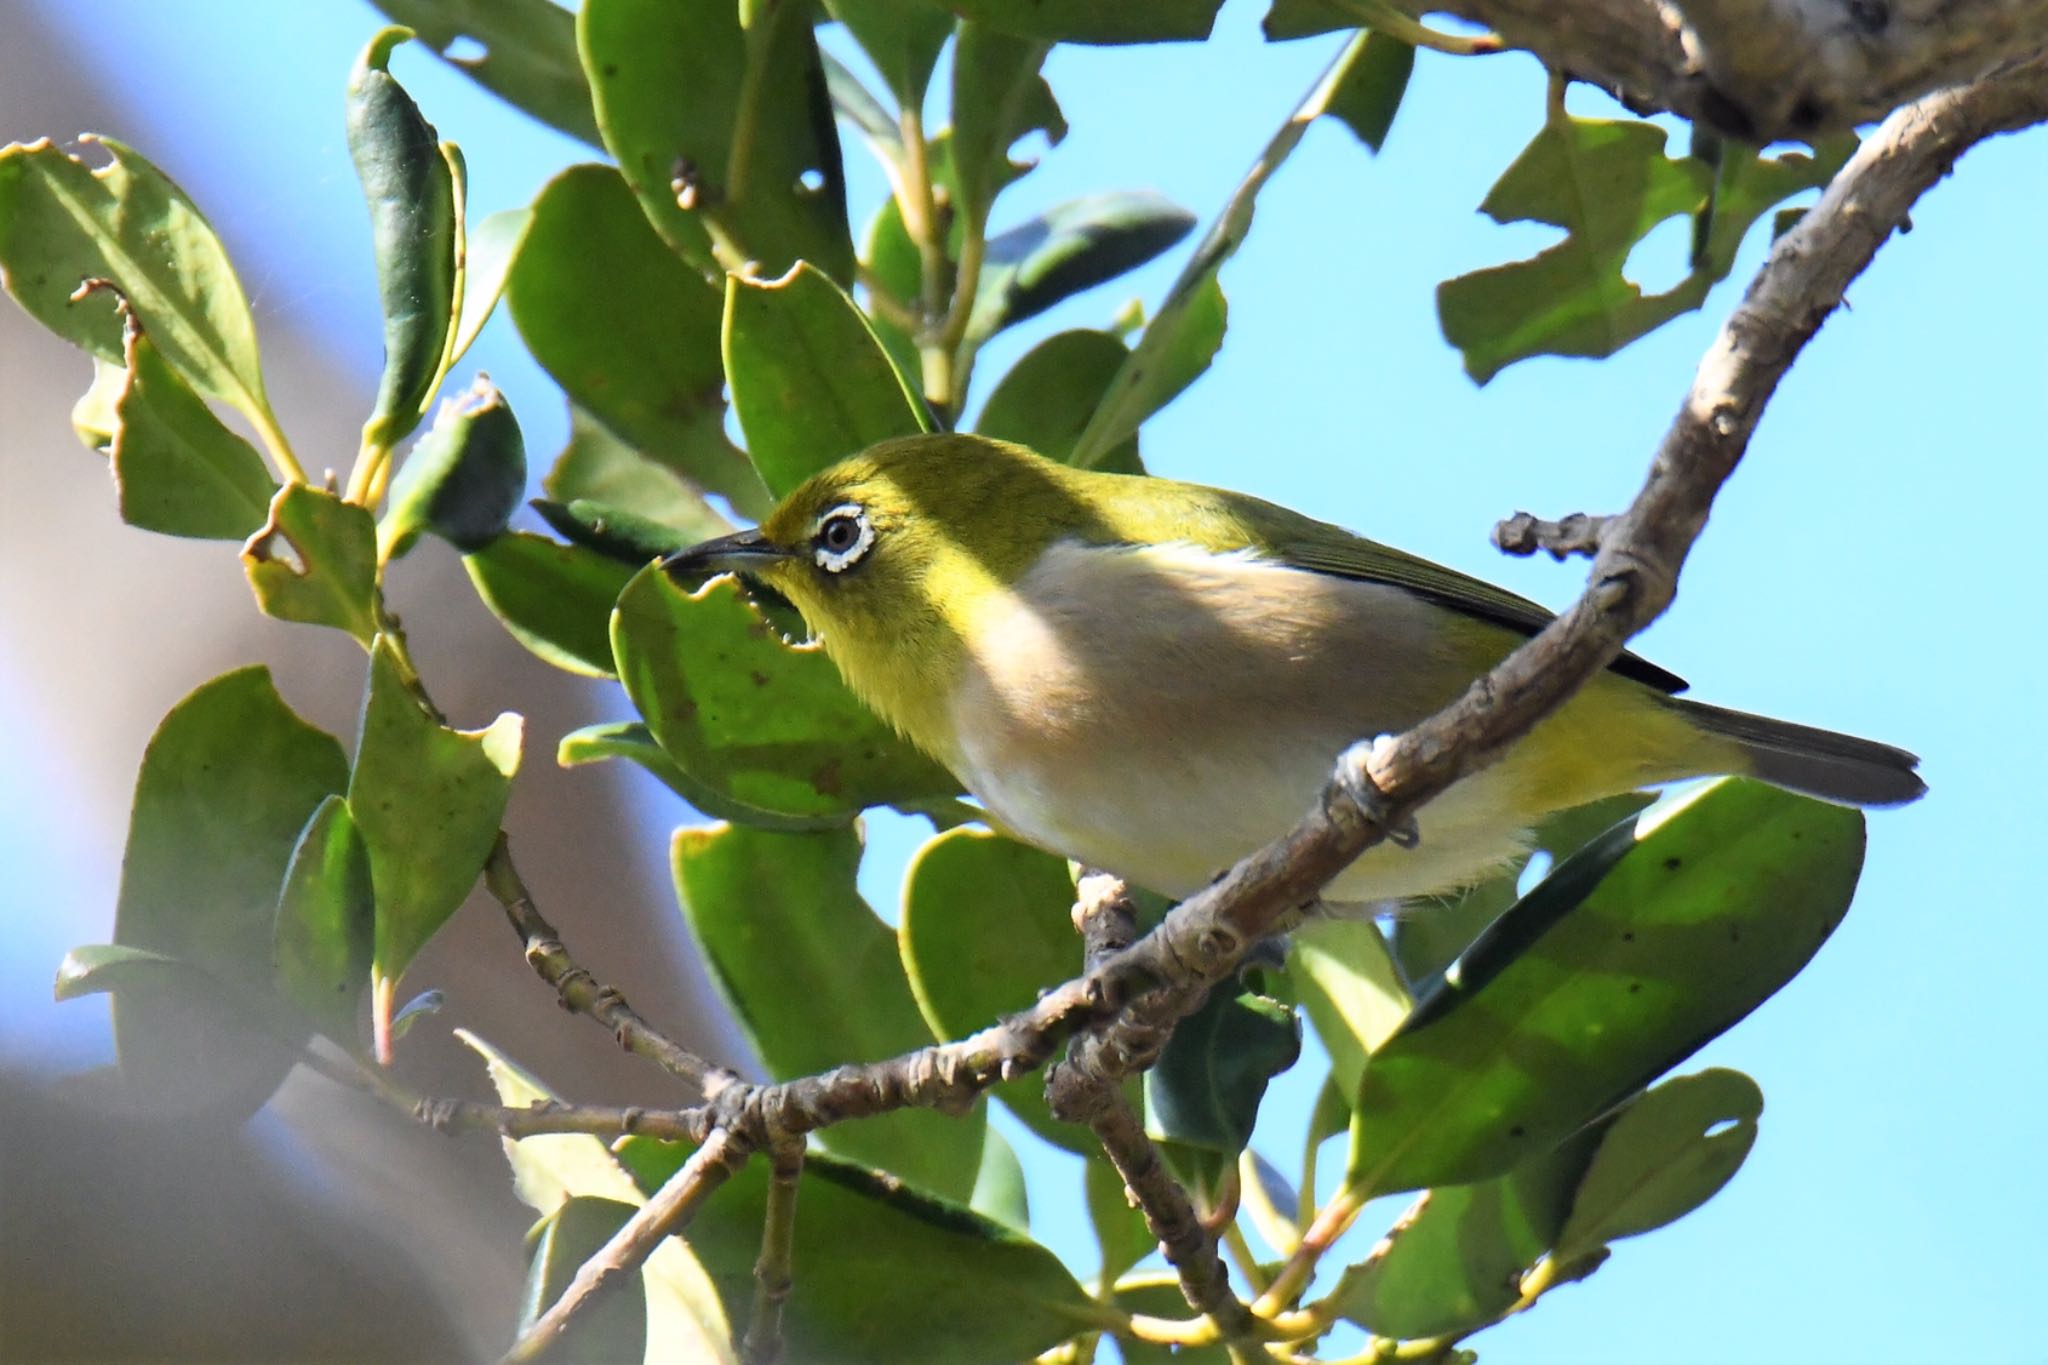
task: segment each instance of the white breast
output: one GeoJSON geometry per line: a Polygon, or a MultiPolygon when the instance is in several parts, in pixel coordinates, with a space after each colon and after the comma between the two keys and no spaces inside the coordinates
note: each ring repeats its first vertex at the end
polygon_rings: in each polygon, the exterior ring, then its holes
{"type": "MultiPolygon", "coordinates": [[[[1243,554],[1217,556],[1186,545],[1129,549],[1061,545],[1048,552],[969,640],[970,665],[952,704],[964,783],[1007,828],[1026,840],[1176,897],[1193,893],[1233,862],[1280,834],[1310,808],[1340,751],[1354,739],[1402,730],[1456,696],[1476,671],[1430,628],[1435,610],[1399,589],[1298,570],[1243,554]]],[[[1514,774],[1502,766],[1463,782],[1425,811],[1420,849],[1375,849],[1331,885],[1332,900],[1369,903],[1436,893],[1478,880],[1517,851],[1524,829],[1507,807],[1514,774]]]]}

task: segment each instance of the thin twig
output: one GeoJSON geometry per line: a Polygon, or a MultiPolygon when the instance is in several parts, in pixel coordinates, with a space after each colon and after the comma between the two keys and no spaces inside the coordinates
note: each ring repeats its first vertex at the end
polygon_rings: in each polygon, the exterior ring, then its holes
{"type": "Polygon", "coordinates": [[[1596,556],[1604,533],[1612,518],[1575,512],[1558,521],[1542,520],[1526,512],[1518,511],[1497,524],[1491,536],[1496,548],[1510,555],[1527,556],[1543,550],[1560,562],[1573,555],[1596,556]]]}
{"type": "Polygon", "coordinates": [[[629,1219],[603,1248],[584,1263],[562,1296],[535,1320],[503,1357],[505,1365],[538,1360],[557,1340],[573,1318],[601,1299],[637,1269],[668,1235],[681,1229],[704,1198],[726,1180],[745,1160],[750,1150],[744,1142],[725,1132],[715,1132],[698,1148],[652,1198],[629,1219]]]}
{"type": "Polygon", "coordinates": [[[484,867],[485,884],[504,908],[511,923],[524,941],[526,958],[540,977],[555,989],[564,1008],[587,1014],[609,1029],[622,1047],[662,1067],[710,1100],[740,1079],[738,1075],[685,1049],[648,1023],[616,989],[601,984],[571,957],[554,927],[540,914],[513,863],[507,837],[501,832],[484,867]]]}
{"type": "Polygon", "coordinates": [[[774,1365],[783,1350],[782,1310],[793,1289],[793,1248],[798,1190],[806,1150],[801,1141],[791,1141],[777,1148],[772,1155],[761,1251],[755,1267],[755,1291],[742,1349],[744,1365],[774,1365]]]}

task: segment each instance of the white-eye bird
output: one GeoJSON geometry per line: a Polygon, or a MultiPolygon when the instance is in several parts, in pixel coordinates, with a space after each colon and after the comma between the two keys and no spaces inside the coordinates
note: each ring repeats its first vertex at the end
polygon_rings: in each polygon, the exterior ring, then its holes
{"type": "MultiPolygon", "coordinates": [[[[962,434],[891,440],[820,472],[783,499],[761,526],[671,555],[665,568],[681,580],[729,570],[756,579],[794,603],[854,692],[909,739],[947,766],[1008,834],[1173,897],[1187,896],[1302,817],[1350,742],[1402,731],[1441,708],[1551,618],[1540,605],[1251,496],[1158,478],[1074,470],[1007,443],[962,434]]],[[[1626,654],[1490,766],[1464,778],[1420,811],[1418,846],[1372,848],[1327,888],[1331,903],[1380,903],[1449,892],[1484,878],[1512,858],[1545,814],[1644,786],[1710,774],[1744,774],[1833,801],[1874,806],[1910,801],[1924,792],[1913,755],[1883,744],[1677,699],[1680,678],[1626,654]]]]}

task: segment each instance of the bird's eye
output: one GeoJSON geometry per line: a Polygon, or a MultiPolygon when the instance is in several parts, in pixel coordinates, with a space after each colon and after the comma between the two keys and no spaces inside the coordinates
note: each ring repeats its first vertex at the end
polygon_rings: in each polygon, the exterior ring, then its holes
{"type": "Polygon", "coordinates": [[[843,504],[829,510],[819,518],[814,535],[814,560],[820,567],[831,573],[840,573],[852,567],[867,553],[876,537],[864,509],[854,504],[843,504]]]}

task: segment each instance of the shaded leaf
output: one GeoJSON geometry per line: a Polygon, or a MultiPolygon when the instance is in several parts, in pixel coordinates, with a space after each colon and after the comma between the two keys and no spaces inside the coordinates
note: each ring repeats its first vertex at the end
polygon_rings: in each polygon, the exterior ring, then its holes
{"type": "Polygon", "coordinates": [[[1109,1284],[1158,1248],[1142,1212],[1132,1202],[1120,1175],[1106,1159],[1098,1154],[1087,1161],[1084,1173],[1084,1195],[1102,1259],[1097,1283],[1109,1284]]]}
{"type": "Polygon", "coordinates": [[[530,504],[543,520],[572,544],[589,549],[622,567],[641,568],[696,543],[696,539],[666,524],[583,498],[565,504],[537,498],[530,504]]]}
{"type": "Polygon", "coordinates": [[[485,88],[542,122],[594,146],[600,143],[589,90],[577,57],[573,14],[549,0],[371,0],[386,16],[415,30],[421,40],[485,88]],[[483,48],[482,56],[447,57],[463,41],[483,48]]]}
{"type": "MultiPolygon", "coordinates": [[[[841,1365],[990,1365],[1025,1360],[1081,1331],[1105,1325],[1107,1314],[1091,1301],[1051,1251],[994,1221],[827,1155],[815,1153],[805,1162],[798,1189],[793,1254],[802,1286],[785,1304],[786,1360],[841,1365]],[[933,1273],[906,1274],[904,1267],[929,1267],[933,1273]]],[[[756,1159],[731,1178],[695,1215],[688,1236],[734,1320],[743,1320],[751,1302],[765,1208],[768,1163],[756,1159]]],[[[621,1144],[620,1159],[650,1191],[684,1161],[688,1148],[631,1137],[621,1144]]]]}
{"type": "Polygon", "coordinates": [[[1036,0],[1025,6],[1002,0],[946,0],[946,7],[962,17],[1001,31],[1051,42],[1117,44],[1183,40],[1199,41],[1208,37],[1222,0],[1122,0],[1112,5],[1094,0],[1036,0]]]}
{"type": "Polygon", "coordinates": [[[816,471],[880,441],[932,430],[930,415],[880,343],[865,316],[836,284],[807,263],[799,263],[785,278],[767,283],[728,278],[724,327],[725,370],[752,461],[772,495],[783,497],[816,471]]]}
{"type": "MultiPolygon", "coordinates": [[[[164,718],[146,750],[137,780],[115,920],[115,943],[183,960],[243,991],[259,991],[270,983],[272,934],[280,886],[301,831],[324,799],[343,788],[349,768],[337,741],[299,718],[280,698],[265,667],[248,667],[225,674],[190,693],[164,718]]],[[[124,1074],[151,1098],[219,1108],[225,1116],[255,1112],[292,1063],[295,1039],[280,1046],[251,1041],[246,1021],[209,991],[173,989],[114,1001],[114,1038],[124,1074]]]]}
{"type": "Polygon", "coordinates": [[[1262,32],[1268,41],[1284,41],[1358,27],[1361,19],[1360,6],[1345,0],[1273,0],[1262,22],[1262,32]]]}
{"type": "Polygon", "coordinates": [[[1268,1247],[1280,1258],[1292,1256],[1301,1243],[1302,1227],[1296,1222],[1300,1196],[1282,1174],[1254,1150],[1248,1147],[1240,1154],[1238,1166],[1241,1192],[1241,1208],[1268,1247]]]}
{"type": "Polygon", "coordinates": [[[582,546],[561,544],[527,532],[510,532],[464,558],[464,565],[481,598],[514,638],[544,661],[567,671],[593,677],[613,677],[609,630],[612,609],[634,570],[582,546]]]}
{"type": "Polygon", "coordinates": [[[1010,149],[1029,132],[1042,131],[1053,145],[1062,140],[1068,128],[1048,85],[1039,73],[1050,46],[1047,42],[1003,32],[971,15],[960,22],[954,51],[951,99],[952,127],[948,155],[961,222],[985,223],[996,194],[1026,168],[1010,159],[1010,149]]]}
{"type": "Polygon", "coordinates": [[[1148,1131],[1154,1136],[1222,1153],[1232,1159],[1247,1145],[1269,1079],[1295,1064],[1300,1052],[1300,1027],[1292,1010],[1272,998],[1250,991],[1236,992],[1225,986],[1214,990],[1202,1007],[1177,1025],[1155,1065],[1145,1073],[1148,1131]]]}
{"type": "MultiPolygon", "coordinates": [[[[933,1033],[943,1041],[964,1037],[1034,1003],[1042,992],[1081,973],[1084,952],[1070,916],[1076,890],[1064,860],[986,830],[958,827],[925,842],[906,869],[900,927],[902,962],[918,1007],[933,1033]]],[[[1044,1097],[1044,1076],[1035,1073],[996,1086],[992,1092],[1041,1137],[1086,1156],[1097,1146],[1086,1129],[1054,1120],[1044,1097]]]]}
{"type": "Polygon", "coordinates": [[[1015,1151],[998,1130],[991,1126],[986,1130],[979,1169],[969,1205],[974,1211],[1019,1233],[1028,1233],[1030,1229],[1029,1201],[1024,1169],[1015,1151]]]}
{"type": "Polygon", "coordinates": [[[244,570],[260,610],[280,620],[334,627],[349,632],[367,646],[376,633],[377,552],[375,523],[366,509],[311,485],[295,483],[281,487],[271,502],[266,522],[244,545],[241,555],[244,570]]]}
{"type": "Polygon", "coordinates": [[[1345,1097],[1356,1094],[1369,1054],[1388,1038],[1407,1015],[1412,1003],[1405,983],[1383,936],[1371,920],[1327,917],[1309,920],[1290,936],[1289,973],[1301,1003],[1331,1059],[1332,1082],[1345,1097]]]}
{"type": "Polygon", "coordinates": [[[454,171],[434,127],[388,70],[390,51],[413,36],[410,29],[389,26],[374,36],[360,54],[348,80],[345,104],[348,148],[368,206],[384,324],[385,363],[372,414],[362,431],[365,449],[387,450],[415,427],[437,383],[455,319],[460,207],[454,171]]]}
{"type": "Polygon", "coordinates": [[[968,333],[980,338],[1036,315],[1069,297],[1144,264],[1180,241],[1194,225],[1194,216],[1157,193],[1125,191],[1094,195],[1056,205],[1026,223],[990,238],[968,333]]]}
{"type": "Polygon", "coordinates": [[[131,525],[168,534],[243,541],[263,524],[276,487],[259,453],[228,429],[165,361],[140,326],[130,328],[126,340],[126,365],[112,410],[109,449],[122,519],[131,525]]]}
{"type": "Polygon", "coordinates": [[[585,0],[578,17],[578,44],[591,81],[603,139],[658,233],[707,277],[751,267],[754,273],[774,277],[802,259],[844,284],[854,275],[840,151],[807,3],[732,5],[674,5],[665,0],[585,0]]]}
{"type": "MultiPolygon", "coordinates": [[[[930,1044],[933,1036],[920,1016],[899,961],[896,934],[869,910],[854,886],[862,845],[855,830],[793,835],[724,825],[677,831],[673,848],[675,877],[684,912],[721,992],[773,1077],[784,1079],[826,1071],[845,1062],[880,1060],[930,1044]]],[[[921,1188],[965,1202],[973,1192],[981,1162],[985,1109],[957,1117],[912,1108],[832,1127],[818,1135],[828,1150],[890,1172],[921,1188]]],[[[814,1212],[800,1196],[800,1229],[814,1212]]]]}
{"type": "Polygon", "coordinates": [[[479,375],[469,390],[442,403],[431,429],[410,450],[392,486],[388,513],[379,528],[380,549],[386,558],[402,553],[421,531],[430,530],[466,553],[483,549],[503,533],[524,492],[526,477],[525,447],[519,425],[502,393],[483,375],[479,375]]]}
{"type": "Polygon", "coordinates": [[[1594,1253],[1612,1241],[1650,1231],[1676,1220],[1708,1200],[1735,1175],[1755,1141],[1764,1098],[1753,1080],[1740,1072],[1713,1067],[1693,1075],[1665,1081],[1634,1101],[1606,1128],[1590,1166],[1582,1178],[1556,1245],[1559,1258],[1574,1259],[1594,1253]]]}
{"type": "Polygon", "coordinates": [[[1380,151],[1402,100],[1414,66],[1415,47],[1382,31],[1368,33],[1362,52],[1333,93],[1328,112],[1342,122],[1373,152],[1380,151]]]}
{"type": "Polygon", "coordinates": [[[937,57],[953,29],[952,17],[943,7],[920,0],[827,0],[827,8],[847,29],[884,78],[898,102],[905,107],[920,109],[937,57]]]}
{"type": "Polygon", "coordinates": [[[625,759],[645,769],[701,813],[709,817],[760,828],[797,832],[844,827],[845,816],[789,817],[751,808],[724,796],[684,772],[656,742],[645,724],[634,722],[613,722],[586,727],[564,736],[558,748],[558,763],[565,768],[615,758],[625,759]]]}
{"type": "MultiPolygon", "coordinates": [[[[522,1295],[517,1334],[523,1335],[567,1290],[585,1261],[598,1253],[636,1212],[636,1204],[580,1195],[568,1199],[541,1220],[532,1236],[529,1269],[522,1295]]],[[[572,1318],[545,1358],[551,1363],[598,1365],[640,1360],[647,1348],[648,1330],[646,1292],[641,1275],[630,1275],[626,1282],[572,1318]]]]}
{"type": "Polygon", "coordinates": [[[719,293],[699,273],[675,257],[652,231],[617,171],[603,165],[573,166],[547,183],[533,205],[533,218],[507,279],[506,292],[511,315],[530,351],[577,405],[629,445],[697,486],[723,493],[748,515],[763,515],[770,503],[752,467],[724,435],[719,293]]]}
{"type": "Polygon", "coordinates": [[[665,750],[690,775],[719,793],[748,806],[786,816],[850,818],[865,807],[953,795],[959,788],[950,774],[899,739],[846,689],[835,667],[816,645],[788,645],[729,577],[715,579],[694,593],[685,593],[655,567],[636,574],[620,597],[611,629],[615,661],[629,697],[665,750]]]}
{"type": "Polygon", "coordinates": [[[524,733],[520,716],[507,712],[482,731],[460,731],[448,728],[417,699],[390,638],[379,636],[373,646],[356,763],[348,785],[348,806],[368,852],[377,902],[373,972],[380,1061],[388,1056],[388,1026],[396,982],[412,959],[469,894],[496,839],[524,733]]]}
{"type": "MultiPolygon", "coordinates": [[[[978,433],[1024,444],[1048,458],[1066,461],[1129,350],[1111,333],[1089,330],[1070,330],[1046,338],[1013,365],[986,400],[976,425],[978,433]]],[[[1111,472],[1143,473],[1136,432],[1101,457],[1097,467],[1111,472]]]]}
{"type": "MultiPolygon", "coordinates": [[[[542,484],[550,499],[562,504],[588,503],[632,514],[670,529],[675,549],[728,533],[734,528],[706,502],[700,486],[621,440],[579,408],[570,405],[570,437],[542,484]]],[[[556,530],[574,541],[579,538],[566,527],[551,520],[556,530]]],[[[727,443],[722,458],[746,460],[727,443]]]]}
{"type": "Polygon", "coordinates": [[[1487,931],[1445,974],[1420,987],[1410,1020],[1370,1059],[1360,1088],[1348,1180],[1355,1189],[1379,1193],[1488,1178],[1572,1132],[1739,1020],[1804,966],[1846,912],[1862,862],[1862,814],[1742,779],[1711,782],[1580,850],[1487,931]]]}
{"type": "Polygon", "coordinates": [[[322,1032],[349,1051],[358,1051],[357,1008],[369,980],[373,943],[375,903],[366,849],[341,795],[325,797],[304,828],[291,855],[277,904],[272,948],[276,989],[322,1032]]]}
{"type": "Polygon", "coordinates": [[[451,368],[466,353],[488,321],[503,292],[512,265],[532,221],[531,207],[521,207],[494,212],[468,228],[465,234],[460,314],[445,366],[451,368]]]}
{"type": "Polygon", "coordinates": [[[112,160],[94,171],[45,140],[0,149],[0,280],[30,314],[53,331],[110,363],[123,361],[123,330],[114,294],[100,289],[72,302],[74,293],[88,280],[110,280],[136,316],[165,361],[198,393],[228,402],[263,430],[276,427],[265,393],[250,308],[219,239],[185,194],[149,162],[116,140],[97,138],[112,160]]]}

